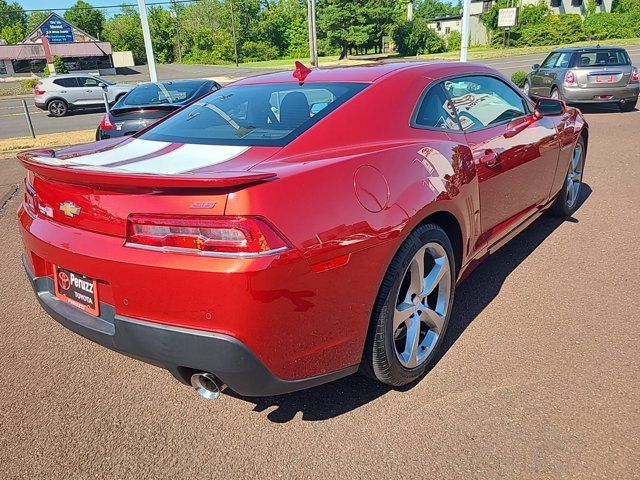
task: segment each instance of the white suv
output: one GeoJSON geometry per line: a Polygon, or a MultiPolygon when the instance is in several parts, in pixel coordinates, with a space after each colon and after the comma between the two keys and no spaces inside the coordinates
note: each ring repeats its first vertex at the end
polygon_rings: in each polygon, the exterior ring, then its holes
{"type": "Polygon", "coordinates": [[[34,89],[35,100],[35,106],[41,109],[46,110],[54,117],[61,117],[66,115],[70,109],[89,108],[98,108],[104,105],[103,94],[103,86],[106,86],[107,96],[110,104],[114,103],[137,85],[121,83],[114,83],[99,77],[83,74],[68,74],[42,78],[34,89]]]}

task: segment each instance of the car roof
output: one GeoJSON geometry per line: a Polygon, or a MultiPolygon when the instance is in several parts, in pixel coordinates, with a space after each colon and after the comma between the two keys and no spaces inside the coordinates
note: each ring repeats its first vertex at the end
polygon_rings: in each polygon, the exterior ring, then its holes
{"type": "Polygon", "coordinates": [[[556,49],[551,52],[590,52],[602,50],[626,50],[622,47],[616,46],[600,46],[596,45],[596,46],[569,47],[565,47],[556,49]]]}
{"type": "MultiPolygon", "coordinates": [[[[313,69],[306,79],[304,83],[324,83],[339,82],[372,83],[384,77],[409,70],[427,76],[431,74],[436,78],[442,75],[443,70],[450,70],[453,75],[468,72],[481,72],[494,71],[488,67],[479,64],[441,61],[420,62],[414,61],[371,64],[356,66],[347,66],[313,69]]],[[[292,70],[249,77],[235,82],[230,85],[250,85],[280,83],[294,83],[298,81],[293,77],[293,65],[292,70]]]]}

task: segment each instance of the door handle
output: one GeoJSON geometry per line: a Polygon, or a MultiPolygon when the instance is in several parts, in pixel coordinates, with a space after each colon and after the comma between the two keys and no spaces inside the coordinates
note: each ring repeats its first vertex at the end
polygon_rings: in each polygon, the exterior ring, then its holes
{"type": "Polygon", "coordinates": [[[481,164],[489,168],[494,167],[498,162],[498,157],[497,153],[490,149],[486,149],[483,155],[481,155],[479,160],[481,164]]]}

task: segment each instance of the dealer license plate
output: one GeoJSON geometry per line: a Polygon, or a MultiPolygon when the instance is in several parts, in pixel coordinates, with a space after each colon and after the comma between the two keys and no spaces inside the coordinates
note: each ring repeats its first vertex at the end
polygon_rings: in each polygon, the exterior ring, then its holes
{"type": "Polygon", "coordinates": [[[612,75],[596,75],[595,80],[596,78],[596,83],[612,83],[614,80],[614,76],[612,75]]]}
{"type": "Polygon", "coordinates": [[[54,266],[54,285],[56,297],[65,302],[87,313],[97,316],[99,315],[99,304],[97,290],[97,281],[84,275],[73,272],[58,266],[54,266]]]}

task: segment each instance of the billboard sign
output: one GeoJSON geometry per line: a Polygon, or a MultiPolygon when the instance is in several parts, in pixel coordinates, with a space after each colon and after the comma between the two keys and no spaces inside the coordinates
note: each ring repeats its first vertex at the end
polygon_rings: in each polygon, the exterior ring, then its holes
{"type": "Polygon", "coordinates": [[[518,21],[519,8],[514,7],[512,8],[503,8],[499,9],[498,23],[498,27],[507,27],[505,28],[513,27],[517,25],[518,21]]]}
{"type": "Polygon", "coordinates": [[[67,22],[61,18],[55,15],[53,15],[41,25],[42,34],[46,36],[50,43],[71,43],[74,41],[73,30],[72,26],[67,22]]]}

